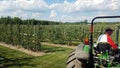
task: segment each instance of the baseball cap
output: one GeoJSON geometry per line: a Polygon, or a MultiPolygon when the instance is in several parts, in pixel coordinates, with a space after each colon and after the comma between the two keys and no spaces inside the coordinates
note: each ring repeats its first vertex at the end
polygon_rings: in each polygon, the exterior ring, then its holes
{"type": "Polygon", "coordinates": [[[108,27],[108,28],[105,29],[105,32],[110,31],[114,31],[114,30],[108,27]]]}

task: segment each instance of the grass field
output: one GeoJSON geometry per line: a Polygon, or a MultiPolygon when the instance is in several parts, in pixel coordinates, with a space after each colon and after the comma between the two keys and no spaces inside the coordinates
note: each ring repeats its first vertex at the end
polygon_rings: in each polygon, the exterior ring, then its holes
{"type": "Polygon", "coordinates": [[[50,53],[42,56],[35,57],[35,56],[28,55],[24,53],[14,50],[1,46],[0,47],[0,68],[2,67],[5,68],[66,68],[66,62],[68,55],[71,51],[71,49],[65,48],[56,47],[52,46],[43,46],[43,49],[45,49],[44,51],[48,53],[50,53]]]}

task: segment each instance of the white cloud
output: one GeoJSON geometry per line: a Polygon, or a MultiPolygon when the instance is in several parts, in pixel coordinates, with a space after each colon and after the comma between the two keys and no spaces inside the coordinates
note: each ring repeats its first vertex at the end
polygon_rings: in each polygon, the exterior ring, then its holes
{"type": "MultiPolygon", "coordinates": [[[[57,21],[65,21],[63,22],[72,21],[80,21],[85,19],[89,19],[88,20],[95,16],[100,15],[120,15],[119,10],[120,12],[120,0],[77,0],[73,2],[68,2],[68,0],[64,0],[65,1],[64,2],[48,4],[44,1],[46,0],[1,0],[0,3],[0,16],[16,16],[24,18],[30,18],[41,19],[57,21]]],[[[62,1],[64,1],[62,0],[60,0],[62,1]]]]}
{"type": "Polygon", "coordinates": [[[47,9],[48,7],[48,5],[42,0],[16,0],[16,4],[19,4],[20,7],[25,10],[38,10],[47,9]]]}
{"type": "Polygon", "coordinates": [[[56,17],[57,14],[53,9],[50,14],[50,18],[56,17]]]}
{"type": "Polygon", "coordinates": [[[77,0],[74,2],[69,2],[66,0],[63,2],[65,3],[54,3],[49,6],[51,10],[54,10],[60,12],[61,14],[60,20],[63,21],[78,21],[86,19],[90,20],[91,19],[96,16],[107,15],[113,15],[120,14],[118,11],[120,11],[120,0],[77,0]],[[115,13],[116,12],[118,13],[115,13]]]}
{"type": "Polygon", "coordinates": [[[12,4],[9,4],[12,2],[10,1],[9,0],[10,3],[7,3],[7,1],[0,1],[0,12],[3,12],[11,9],[12,4]]]}
{"type": "Polygon", "coordinates": [[[89,17],[81,16],[73,16],[75,17],[72,16],[62,15],[60,19],[60,21],[66,22],[70,21],[68,22],[79,22],[87,19],[89,17]]]}
{"type": "Polygon", "coordinates": [[[0,2],[0,16],[16,16],[21,17],[26,19],[29,18],[37,18],[37,19],[41,17],[39,16],[43,17],[42,16],[41,14],[42,14],[49,9],[48,5],[43,1],[45,0],[3,0],[1,1],[0,2]]]}
{"type": "Polygon", "coordinates": [[[118,8],[120,4],[120,0],[76,0],[76,1],[71,3],[66,1],[66,0],[63,2],[65,3],[54,3],[51,5],[50,6],[51,9],[57,10],[61,11],[65,13],[72,12],[80,11],[93,10],[102,10],[100,11],[104,10],[113,9],[118,9],[118,8]]]}
{"type": "Polygon", "coordinates": [[[28,10],[32,11],[36,10],[37,11],[48,9],[48,5],[42,0],[2,0],[4,1],[0,1],[0,11],[4,11],[2,12],[9,10],[13,11],[18,10],[24,10],[22,11],[26,10],[30,11],[28,10]]]}
{"type": "Polygon", "coordinates": [[[105,0],[93,0],[93,4],[96,5],[102,4],[104,1],[105,0]]]}
{"type": "Polygon", "coordinates": [[[49,6],[50,9],[58,10],[62,12],[72,12],[74,7],[73,3],[68,2],[65,0],[64,3],[54,3],[49,6]]]}
{"type": "Polygon", "coordinates": [[[120,5],[120,1],[118,0],[112,0],[110,5],[109,6],[112,10],[119,9],[120,5]]]}

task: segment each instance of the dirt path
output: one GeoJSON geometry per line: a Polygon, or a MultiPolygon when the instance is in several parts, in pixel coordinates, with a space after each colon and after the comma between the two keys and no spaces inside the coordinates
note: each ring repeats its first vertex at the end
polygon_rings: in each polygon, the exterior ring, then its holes
{"type": "Polygon", "coordinates": [[[46,54],[47,53],[39,52],[35,52],[25,49],[21,47],[13,46],[9,44],[6,44],[2,42],[0,42],[0,45],[5,47],[9,47],[8,48],[12,49],[23,52],[30,55],[35,56],[41,56],[46,54]]]}
{"type": "Polygon", "coordinates": [[[58,44],[54,44],[45,42],[40,43],[43,45],[55,46],[58,47],[62,47],[66,48],[75,49],[77,47],[75,46],[71,46],[58,44]]]}

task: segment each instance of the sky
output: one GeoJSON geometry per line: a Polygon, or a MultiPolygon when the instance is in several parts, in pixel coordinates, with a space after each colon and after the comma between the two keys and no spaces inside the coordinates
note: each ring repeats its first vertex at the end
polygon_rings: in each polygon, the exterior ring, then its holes
{"type": "Polygon", "coordinates": [[[76,22],[83,21],[87,19],[89,22],[93,17],[97,16],[110,15],[120,15],[120,0],[0,0],[0,17],[10,16],[13,17],[19,17],[23,19],[34,19],[43,20],[56,21],[60,22],[58,21],[65,22],[76,22]]]}

